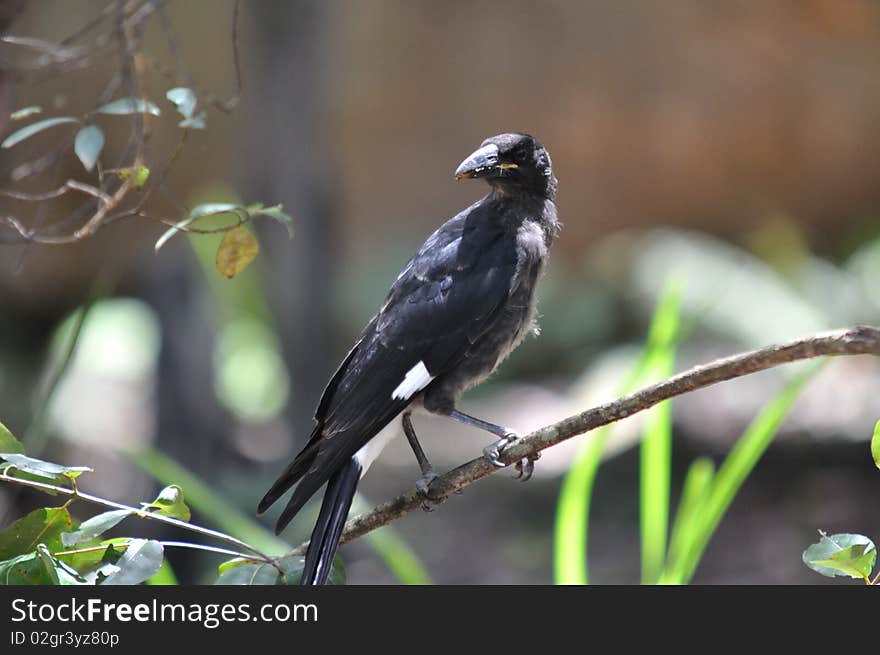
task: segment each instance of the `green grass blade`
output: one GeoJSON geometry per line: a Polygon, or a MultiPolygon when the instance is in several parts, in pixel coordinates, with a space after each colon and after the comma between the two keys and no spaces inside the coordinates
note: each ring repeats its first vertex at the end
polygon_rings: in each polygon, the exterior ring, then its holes
{"type": "MultiPolygon", "coordinates": [[[[640,450],[640,517],[642,568],[641,579],[643,584],[657,583],[663,568],[666,554],[669,519],[669,504],[672,437],[672,407],[670,401],[664,401],[646,413],[640,450]]],[[[669,377],[674,371],[677,341],[680,333],[680,311],[682,291],[682,284],[674,278],[668,281],[657,308],[650,332],[644,372],[639,384],[647,384],[669,377]]]]}
{"type": "Polygon", "coordinates": [[[429,585],[433,583],[427,571],[415,553],[398,532],[388,525],[378,530],[371,532],[368,536],[368,541],[390,570],[403,585],[429,585]]]}
{"type": "Polygon", "coordinates": [[[825,361],[821,361],[795,377],[768,403],[746,429],[725,459],[713,481],[709,495],[699,513],[699,518],[696,524],[696,535],[682,563],[680,582],[685,583],[691,579],[708,543],[740,488],[775,436],[798,397],[804,385],[819,369],[825,361]]]}
{"type": "Polygon", "coordinates": [[[714,473],[714,463],[708,457],[700,457],[692,462],[685,477],[682,493],[671,533],[666,569],[658,581],[662,584],[681,584],[683,576],[682,568],[685,561],[685,556],[696,539],[698,532],[699,513],[709,494],[714,473]]]}
{"type": "Polygon", "coordinates": [[[601,460],[602,452],[610,430],[607,426],[595,431],[590,439],[581,445],[573,463],[563,480],[557,505],[554,533],[554,569],[555,583],[559,585],[588,585],[587,553],[589,516],[593,482],[601,460]]]}
{"type": "Polygon", "coordinates": [[[642,570],[641,575],[641,584],[656,584],[664,566],[666,552],[669,511],[672,425],[671,403],[665,401],[650,411],[650,415],[645,418],[642,442],[640,449],[640,514],[642,570]]]}
{"type": "MultiPolygon", "coordinates": [[[[556,584],[582,585],[588,584],[589,576],[587,563],[589,516],[593,485],[611,427],[606,426],[596,430],[580,447],[561,485],[554,528],[554,579],[556,584]]],[[[659,361],[656,353],[668,350],[668,343],[678,332],[681,283],[671,279],[666,283],[653,316],[647,343],[620,391],[621,395],[628,393],[640,385],[645,378],[652,363],[659,361]]]]}

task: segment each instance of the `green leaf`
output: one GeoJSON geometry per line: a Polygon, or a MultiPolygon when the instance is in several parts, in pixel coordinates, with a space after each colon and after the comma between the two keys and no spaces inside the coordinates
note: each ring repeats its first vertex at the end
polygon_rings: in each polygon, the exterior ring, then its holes
{"type": "Polygon", "coordinates": [[[271,565],[241,558],[237,558],[220,564],[219,571],[219,576],[215,584],[220,585],[276,585],[279,578],[279,571],[271,565]]]}
{"type": "Polygon", "coordinates": [[[253,217],[258,216],[266,216],[274,219],[286,227],[289,237],[293,239],[294,233],[293,220],[291,216],[283,212],[283,205],[279,204],[271,207],[265,207],[260,203],[256,203],[246,208],[249,215],[253,217]]]}
{"type": "Polygon", "coordinates": [[[150,114],[156,116],[161,114],[160,109],[153,103],[144,99],[127,97],[119,99],[103,105],[95,110],[96,113],[111,115],[150,114]]]}
{"type": "Polygon", "coordinates": [[[4,561],[0,561],[0,585],[51,585],[55,583],[54,576],[46,568],[38,552],[32,552],[4,561]]]}
{"type": "Polygon", "coordinates": [[[869,579],[875,565],[877,554],[876,546],[869,538],[858,534],[836,534],[829,536],[820,531],[821,538],[819,542],[808,547],[804,552],[802,558],[806,566],[827,577],[844,576],[859,579],[869,579]]]}
{"type": "Polygon", "coordinates": [[[49,549],[54,552],[62,549],[63,543],[63,533],[74,528],[74,523],[66,508],[40,508],[15,521],[0,534],[0,560],[5,560],[34,550],[39,543],[46,544],[49,549]]]}
{"type": "Polygon", "coordinates": [[[45,544],[37,544],[35,551],[21,555],[10,560],[0,561],[0,585],[75,585],[86,584],[86,580],[79,576],[77,572],[52,556],[45,544]]]}
{"type": "Polygon", "coordinates": [[[116,174],[123,181],[127,180],[134,174],[133,186],[137,191],[143,188],[150,176],[150,169],[143,165],[141,165],[136,168],[132,167],[117,169],[110,171],[116,174]]]}
{"type": "MultiPolygon", "coordinates": [[[[276,562],[278,568],[269,564],[243,558],[238,558],[222,563],[218,569],[219,577],[215,584],[220,585],[299,585],[304,565],[304,556],[289,555],[281,558],[276,562]],[[283,571],[279,575],[278,567],[283,571]]],[[[341,559],[337,556],[333,562],[327,584],[334,585],[345,585],[345,570],[341,559]]]]}
{"type": "Polygon", "coordinates": [[[42,112],[42,107],[38,106],[28,106],[15,111],[10,115],[10,119],[14,121],[22,120],[23,119],[42,112]]]}
{"type": "Polygon", "coordinates": [[[238,205],[227,203],[209,203],[196,206],[190,211],[189,215],[164,232],[157,241],[153,249],[158,252],[170,238],[188,226],[196,220],[204,216],[222,214],[239,211],[243,208],[238,205]]]}
{"type": "Polygon", "coordinates": [[[204,216],[221,214],[239,211],[242,209],[240,205],[229,203],[205,203],[197,206],[192,209],[189,214],[189,218],[196,219],[204,216]]]}
{"type": "Polygon", "coordinates": [[[166,93],[166,97],[175,104],[178,111],[184,118],[177,126],[188,129],[204,129],[206,126],[206,112],[202,111],[194,115],[197,102],[197,97],[191,89],[183,87],[179,87],[170,90],[166,93]]]}
{"type": "Polygon", "coordinates": [[[164,488],[153,502],[149,504],[142,503],[143,508],[147,511],[178,519],[185,521],[189,521],[191,517],[191,513],[189,507],[185,504],[183,493],[180,487],[176,485],[171,485],[164,488]]]}
{"type": "Polygon", "coordinates": [[[23,472],[56,482],[63,483],[75,478],[84,472],[90,472],[94,469],[87,467],[69,467],[29,457],[19,454],[1,454],[0,458],[6,462],[0,464],[0,470],[7,470],[11,467],[23,472]]]}
{"type": "Polygon", "coordinates": [[[3,148],[10,148],[38,133],[57,125],[71,123],[80,123],[78,119],[71,117],[58,117],[47,119],[33,123],[14,132],[5,139],[0,145],[3,148]]]}
{"type": "MultiPolygon", "coordinates": [[[[305,562],[305,558],[301,556],[288,555],[277,561],[278,566],[282,569],[283,574],[279,576],[276,584],[289,585],[298,585],[301,580],[305,562]]],[[[328,584],[338,584],[332,580],[334,572],[341,560],[336,556],[331,568],[331,575],[328,584]]]]}
{"type": "Polygon", "coordinates": [[[41,543],[37,547],[37,554],[51,580],[51,584],[58,585],[79,585],[88,584],[88,581],[82,577],[74,570],[53,556],[49,551],[46,545],[41,543]]]}
{"type": "Polygon", "coordinates": [[[129,543],[124,553],[116,564],[118,570],[109,575],[101,584],[108,585],[130,585],[139,584],[147,580],[157,573],[162,565],[164,554],[163,547],[157,540],[133,539],[129,543]]]}
{"type": "Polygon", "coordinates": [[[877,467],[880,468],[880,421],[879,419],[875,425],[871,442],[871,451],[874,462],[877,467]]]}
{"type": "Polygon", "coordinates": [[[36,548],[36,552],[39,559],[43,565],[47,573],[50,580],[50,584],[59,585],[60,581],[54,562],[50,553],[44,544],[38,544],[36,548]]]}
{"type": "Polygon", "coordinates": [[[123,556],[125,551],[134,539],[128,538],[113,540],[119,543],[108,545],[106,549],[101,553],[101,557],[92,564],[89,571],[83,575],[88,582],[94,585],[103,584],[106,579],[120,571],[118,563],[123,556]]]}
{"type": "Polygon", "coordinates": [[[5,454],[20,454],[24,453],[24,447],[4,425],[0,422],[0,458],[5,454]]]}
{"type": "Polygon", "coordinates": [[[197,101],[196,95],[191,89],[183,87],[177,87],[166,92],[166,98],[175,104],[177,111],[186,119],[191,118],[195,109],[197,101]]]}
{"type": "MultiPolygon", "coordinates": [[[[277,584],[290,585],[298,585],[301,579],[305,561],[305,557],[293,555],[288,555],[281,558],[276,562],[283,572],[283,575],[279,577],[277,584]]],[[[330,574],[327,581],[328,585],[344,585],[346,578],[345,568],[342,560],[338,555],[334,558],[331,568],[330,574]]]]}
{"type": "Polygon", "coordinates": [[[150,175],[150,169],[142,164],[136,169],[135,174],[133,185],[136,190],[141,190],[146,183],[150,175]]]}
{"type": "Polygon", "coordinates": [[[175,574],[167,559],[165,559],[159,571],[149,579],[146,583],[152,586],[177,586],[179,583],[175,574]]]}
{"type": "Polygon", "coordinates": [[[232,279],[244,270],[255,258],[259,252],[259,244],[255,236],[245,227],[240,225],[225,232],[216,254],[215,264],[218,271],[227,278],[232,279]]]}
{"type": "Polygon", "coordinates": [[[116,564],[121,557],[131,538],[117,538],[93,543],[82,544],[79,548],[55,554],[56,558],[61,560],[80,574],[89,578],[89,576],[95,577],[98,570],[104,569],[104,575],[110,575],[104,567],[108,564],[116,564]]]}
{"type": "Polygon", "coordinates": [[[248,558],[237,557],[221,563],[218,567],[218,576],[234,568],[251,564],[259,564],[259,561],[248,558]]]}
{"type": "Polygon", "coordinates": [[[81,524],[77,530],[63,533],[60,536],[62,545],[65,549],[69,549],[76,545],[91,541],[119,523],[131,514],[131,510],[112,510],[94,516],[81,524]]]}
{"type": "Polygon", "coordinates": [[[80,129],[75,138],[74,149],[75,153],[80,160],[87,171],[91,171],[94,167],[103,148],[105,141],[104,132],[97,126],[91,124],[80,129]]]}

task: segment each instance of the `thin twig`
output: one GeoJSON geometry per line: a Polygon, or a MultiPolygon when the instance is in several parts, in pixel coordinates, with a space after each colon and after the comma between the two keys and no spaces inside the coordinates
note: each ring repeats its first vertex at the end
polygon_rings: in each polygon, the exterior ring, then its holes
{"type": "MultiPolygon", "coordinates": [[[[57,235],[48,235],[36,233],[22,224],[19,220],[12,216],[0,216],[0,221],[4,222],[17,231],[25,241],[48,245],[65,245],[79,241],[94,234],[102,225],[108,214],[121,203],[132,189],[134,184],[134,176],[129,176],[119,187],[112,196],[108,196],[93,187],[70,181],[65,185],[86,192],[82,187],[87,187],[93,189],[101,194],[100,198],[102,202],[101,206],[89,219],[84,225],[71,234],[57,235]]],[[[133,165],[135,170],[143,164],[138,158],[133,165]]]]}
{"type": "Polygon", "coordinates": [[[68,488],[27,479],[17,478],[4,473],[0,473],[0,480],[14,484],[68,496],[94,504],[114,509],[130,511],[134,515],[144,519],[154,520],[235,545],[238,548],[252,552],[268,563],[274,562],[273,558],[254,547],[230,535],[174,518],[129,506],[83,492],[75,488],[68,488]]]}
{"type": "MultiPolygon", "coordinates": [[[[255,561],[263,561],[255,558],[251,555],[228,549],[190,542],[170,541],[163,541],[157,542],[164,547],[178,547],[222,554],[255,561]]],[[[107,545],[98,545],[57,552],[53,554],[56,557],[70,556],[92,552],[100,552],[106,550],[107,545]]],[[[127,548],[129,544],[121,542],[113,544],[115,548],[123,549],[127,548]]]]}
{"type": "Polygon", "coordinates": [[[91,185],[71,179],[56,189],[39,194],[32,194],[11,190],[0,189],[0,195],[14,199],[24,201],[43,201],[57,198],[64,195],[69,191],[74,190],[78,191],[96,198],[106,205],[112,202],[112,198],[106,193],[91,185]]]}
{"type": "Polygon", "coordinates": [[[224,548],[189,542],[171,541],[163,541],[158,542],[164,547],[174,547],[191,549],[215,553],[256,561],[264,561],[269,564],[272,560],[257,560],[252,555],[224,548]]]}
{"type": "Polygon", "coordinates": [[[240,0],[234,0],[233,5],[232,30],[231,38],[233,53],[233,61],[235,73],[235,90],[233,95],[224,101],[212,95],[208,95],[206,98],[207,103],[210,104],[221,111],[228,114],[237,106],[240,100],[242,91],[242,80],[239,49],[238,25],[239,21],[240,0]]]}
{"type": "MultiPolygon", "coordinates": [[[[828,332],[751,351],[697,366],[663,381],[535,431],[511,445],[502,452],[500,459],[507,465],[538,454],[543,450],[575,436],[624,419],[666,400],[718,383],[796,361],[832,355],[880,354],[880,330],[867,326],[857,326],[852,328],[828,332]]],[[[341,544],[350,541],[398,519],[421,506],[424,500],[414,488],[362,514],[349,520],[342,535],[341,544]]],[[[500,471],[481,457],[466,463],[435,479],[429,487],[428,495],[431,500],[442,500],[482,478],[500,471]]],[[[308,546],[307,541],[294,549],[291,554],[302,554],[308,546]]]]}

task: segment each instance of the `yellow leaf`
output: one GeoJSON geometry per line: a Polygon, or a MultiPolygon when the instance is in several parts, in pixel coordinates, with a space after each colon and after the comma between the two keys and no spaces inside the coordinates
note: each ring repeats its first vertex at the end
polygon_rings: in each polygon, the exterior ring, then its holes
{"type": "Polygon", "coordinates": [[[231,279],[237,275],[251,263],[259,252],[259,245],[257,240],[249,230],[242,226],[238,226],[226,232],[218,248],[215,262],[217,270],[226,277],[231,279]]]}

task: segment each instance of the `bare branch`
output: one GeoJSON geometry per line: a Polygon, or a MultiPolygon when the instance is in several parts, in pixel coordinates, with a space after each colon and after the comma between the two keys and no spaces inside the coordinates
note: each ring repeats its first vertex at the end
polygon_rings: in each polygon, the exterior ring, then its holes
{"type": "MultiPolygon", "coordinates": [[[[508,465],[578,435],[621,420],[666,400],[721,382],[744,376],[791,362],[832,355],[880,354],[880,330],[867,326],[857,326],[852,328],[828,332],[713,361],[690,369],[666,380],[537,430],[516,442],[503,451],[500,459],[508,465]]],[[[414,488],[348,521],[340,543],[351,541],[391,522],[420,507],[424,499],[414,488]]],[[[429,487],[429,499],[441,500],[479,480],[500,470],[481,457],[466,463],[435,479],[429,487]]],[[[308,544],[304,543],[293,550],[293,554],[303,554],[308,544]]]]}
{"type": "Polygon", "coordinates": [[[238,104],[241,98],[242,86],[242,78],[240,61],[238,28],[240,5],[240,0],[234,0],[233,5],[232,28],[231,38],[233,53],[233,61],[235,73],[235,90],[232,96],[225,100],[221,100],[213,95],[208,95],[206,99],[208,103],[224,113],[230,113],[238,104]]]}
{"type": "Polygon", "coordinates": [[[4,190],[0,189],[0,195],[19,200],[26,201],[43,201],[57,198],[72,190],[79,191],[86,194],[91,195],[99,200],[104,204],[108,204],[113,201],[109,195],[93,186],[71,179],[66,182],[61,186],[54,190],[38,194],[31,194],[10,190],[4,190]]]}
{"type": "Polygon", "coordinates": [[[100,228],[108,214],[122,202],[133,187],[134,181],[131,175],[120,186],[114,194],[110,196],[93,187],[73,181],[68,181],[64,186],[94,195],[94,191],[102,204],[84,225],[71,234],[61,235],[48,235],[36,233],[26,227],[22,223],[12,216],[0,217],[0,221],[4,222],[18,232],[25,241],[47,245],[64,245],[76,242],[93,235],[100,228]],[[87,192],[87,188],[93,190],[87,192]]]}

